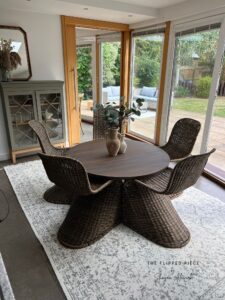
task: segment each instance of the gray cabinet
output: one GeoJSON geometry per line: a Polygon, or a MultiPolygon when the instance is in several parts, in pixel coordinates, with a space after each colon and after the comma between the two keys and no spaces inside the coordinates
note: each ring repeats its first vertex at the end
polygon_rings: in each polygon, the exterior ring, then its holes
{"type": "Polygon", "coordinates": [[[3,101],[4,107],[6,126],[8,130],[9,143],[11,148],[13,161],[15,162],[16,155],[23,154],[34,151],[39,145],[36,136],[28,123],[30,120],[35,119],[43,122],[46,127],[52,143],[59,145],[64,144],[65,140],[65,125],[63,99],[63,81],[29,81],[27,82],[4,82],[0,83],[1,91],[1,97],[3,101]]]}

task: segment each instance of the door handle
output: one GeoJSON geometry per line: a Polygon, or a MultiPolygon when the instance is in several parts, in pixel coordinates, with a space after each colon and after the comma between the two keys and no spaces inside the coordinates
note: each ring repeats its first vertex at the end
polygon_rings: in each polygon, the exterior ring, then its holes
{"type": "Polygon", "coordinates": [[[73,68],[74,78],[74,89],[75,103],[74,109],[77,110],[78,108],[78,100],[77,102],[78,98],[77,100],[78,96],[78,93],[76,89],[76,88],[78,84],[78,82],[76,82],[76,66],[75,64],[73,68]]]}

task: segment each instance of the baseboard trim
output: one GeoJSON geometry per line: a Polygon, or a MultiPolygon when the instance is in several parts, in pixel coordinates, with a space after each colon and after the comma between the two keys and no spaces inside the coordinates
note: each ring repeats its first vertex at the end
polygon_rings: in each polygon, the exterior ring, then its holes
{"type": "Polygon", "coordinates": [[[8,153],[2,153],[4,154],[0,154],[0,161],[9,160],[10,158],[10,154],[8,153]]]}

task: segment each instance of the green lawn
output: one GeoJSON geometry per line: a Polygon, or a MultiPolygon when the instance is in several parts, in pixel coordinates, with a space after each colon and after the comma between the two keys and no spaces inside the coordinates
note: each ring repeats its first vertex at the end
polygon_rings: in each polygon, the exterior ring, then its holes
{"type": "MultiPolygon", "coordinates": [[[[196,112],[200,113],[205,114],[207,109],[208,99],[192,98],[174,98],[174,101],[172,107],[175,109],[183,110],[185,111],[196,112]]],[[[225,97],[219,97],[216,99],[214,111],[214,116],[223,117],[225,117],[225,97]]]]}

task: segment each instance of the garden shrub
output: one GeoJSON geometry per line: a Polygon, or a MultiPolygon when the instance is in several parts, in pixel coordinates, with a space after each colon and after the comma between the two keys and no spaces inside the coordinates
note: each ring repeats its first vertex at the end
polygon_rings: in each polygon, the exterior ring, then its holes
{"type": "Polygon", "coordinates": [[[210,76],[205,76],[198,80],[196,88],[196,96],[200,98],[208,98],[210,90],[212,79],[212,77],[210,76]]]}
{"type": "Polygon", "coordinates": [[[142,88],[143,86],[154,87],[158,85],[160,78],[160,63],[157,61],[148,57],[141,56],[143,57],[138,57],[135,62],[136,66],[135,70],[136,80],[136,84],[138,81],[138,86],[135,86],[142,88]]]}
{"type": "Polygon", "coordinates": [[[190,93],[188,88],[184,87],[179,85],[179,87],[178,85],[175,89],[175,95],[173,95],[177,98],[181,97],[185,97],[189,96],[190,93]]]}
{"type": "Polygon", "coordinates": [[[92,98],[92,83],[91,64],[92,59],[91,52],[91,47],[87,46],[88,47],[82,47],[78,46],[77,49],[77,63],[78,83],[78,87],[79,93],[84,93],[84,99],[87,99],[92,98]]]}

